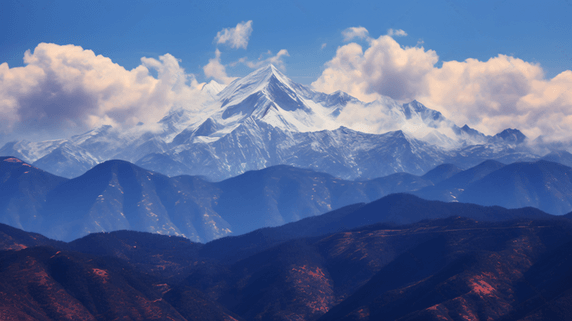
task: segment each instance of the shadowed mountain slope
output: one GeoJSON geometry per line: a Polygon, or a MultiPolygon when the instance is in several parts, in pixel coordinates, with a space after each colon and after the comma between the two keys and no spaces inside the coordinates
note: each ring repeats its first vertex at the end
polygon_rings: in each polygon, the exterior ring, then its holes
{"type": "Polygon", "coordinates": [[[45,247],[37,247],[18,251],[0,251],[0,271],[3,276],[0,282],[0,311],[3,319],[34,320],[114,320],[119,319],[144,320],[236,320],[221,306],[206,297],[198,291],[182,293],[171,293],[171,287],[148,275],[132,268],[125,262],[116,258],[87,256],[79,253],[45,247]],[[183,294],[187,299],[184,309],[176,309],[183,294]]]}
{"type": "Polygon", "coordinates": [[[395,174],[390,176],[369,181],[348,181],[339,179],[327,174],[286,166],[275,166],[264,170],[248,172],[239,176],[215,184],[222,192],[214,209],[233,226],[233,232],[241,234],[251,231],[263,226],[276,226],[321,214],[346,205],[363,202],[369,202],[391,193],[402,190],[415,189],[431,184],[431,182],[409,174],[395,174]]]}
{"type": "Polygon", "coordinates": [[[534,208],[508,209],[496,206],[488,207],[471,204],[457,203],[447,203],[439,201],[428,201],[409,194],[393,194],[367,204],[357,204],[349,206],[318,216],[305,219],[278,227],[261,229],[243,235],[223,238],[207,243],[201,250],[201,255],[229,262],[233,262],[245,256],[252,254],[288,240],[296,238],[313,237],[379,223],[410,224],[424,220],[445,218],[453,216],[460,216],[482,221],[501,221],[517,219],[551,219],[555,217],[534,208]]]}
{"type": "Polygon", "coordinates": [[[231,234],[242,234],[266,226],[275,226],[324,213],[349,204],[372,201],[390,193],[414,190],[433,184],[430,180],[409,174],[401,173],[369,181],[347,181],[322,173],[282,165],[251,172],[217,183],[208,182],[198,177],[188,176],[169,177],[145,170],[128,162],[116,160],[100,164],[79,177],[69,180],[50,175],[16,159],[10,158],[3,167],[5,180],[0,187],[7,191],[0,196],[0,204],[5,206],[0,216],[7,223],[57,239],[72,240],[91,233],[119,230],[132,230],[184,236],[194,241],[208,241],[231,234]]]}
{"type": "MultiPolygon", "coordinates": [[[[545,161],[504,165],[495,161],[486,161],[473,168],[463,171],[452,165],[441,165],[421,177],[405,173],[399,173],[367,181],[347,181],[319,172],[282,165],[251,172],[220,182],[209,182],[199,177],[187,176],[169,177],[145,170],[125,161],[110,161],[100,164],[79,177],[69,181],[43,172],[13,158],[6,158],[0,171],[4,173],[4,181],[0,186],[5,192],[0,197],[0,218],[10,225],[41,233],[51,238],[69,241],[91,233],[124,230],[144,231],[186,237],[196,242],[205,242],[229,235],[239,235],[264,227],[276,226],[321,214],[351,204],[374,201],[391,193],[412,192],[424,198],[452,202],[461,201],[486,205],[499,205],[510,207],[534,206],[555,214],[562,214],[572,210],[572,184],[569,179],[572,170],[565,166],[545,161]]],[[[413,221],[400,221],[399,217],[391,217],[396,223],[408,223],[413,221]]]]}
{"type": "Polygon", "coordinates": [[[498,205],[510,208],[517,208],[527,206],[533,206],[549,213],[561,215],[570,212],[572,208],[572,168],[552,162],[542,160],[532,163],[514,163],[506,166],[494,172],[466,187],[465,191],[459,196],[459,201],[475,203],[486,205],[498,205]]]}
{"type": "MultiPolygon", "coordinates": [[[[433,234],[429,238],[400,253],[388,264],[382,267],[369,281],[353,294],[326,314],[319,320],[453,320],[465,318],[483,320],[497,320],[518,309],[524,300],[513,293],[523,294],[535,288],[533,284],[524,285],[523,275],[531,273],[544,281],[552,279],[552,275],[537,274],[535,265],[542,265],[544,255],[568,242],[570,238],[569,222],[564,228],[559,226],[562,222],[529,221],[494,223],[478,223],[474,221],[461,219],[443,229],[442,221],[426,223],[422,233],[433,234]]],[[[564,276],[556,276],[560,281],[564,276]]]]}
{"type": "MultiPolygon", "coordinates": [[[[507,210],[503,208],[423,200],[409,194],[394,194],[371,203],[348,206],[333,212],[275,228],[266,228],[242,236],[222,238],[202,246],[179,237],[129,231],[93,234],[67,244],[56,242],[12,228],[4,228],[5,239],[30,246],[50,243],[51,247],[42,246],[15,251],[0,251],[0,271],[4,277],[0,282],[0,311],[5,315],[26,320],[92,319],[111,320],[121,317],[131,319],[266,320],[319,319],[332,320],[425,319],[461,319],[465,316],[481,319],[498,320],[502,318],[562,316],[567,306],[566,299],[571,290],[568,274],[572,261],[567,259],[572,235],[572,223],[564,217],[555,217],[532,208],[507,210]],[[388,222],[420,221],[412,224],[400,225],[388,222]],[[477,221],[459,215],[477,217],[477,221]]],[[[7,249],[15,243],[6,242],[7,249]]]]}
{"type": "MultiPolygon", "coordinates": [[[[522,302],[513,295],[525,281],[521,277],[542,258],[544,254],[572,240],[570,223],[562,220],[538,221],[522,220],[507,222],[478,222],[467,218],[455,217],[444,219],[425,221],[409,225],[379,224],[366,226],[347,231],[316,237],[287,241],[249,256],[232,264],[193,271],[183,283],[200,289],[234,312],[247,319],[281,320],[296,319],[314,320],[323,315],[324,320],[342,320],[419,319],[460,318],[464,315],[472,315],[480,319],[498,319],[516,309],[522,302]]],[[[552,276],[537,274],[543,281],[552,276]]],[[[564,274],[556,279],[563,280],[564,274]]]]}
{"type": "Polygon", "coordinates": [[[566,151],[562,150],[557,150],[559,151],[553,151],[541,158],[544,160],[559,163],[566,166],[571,167],[572,167],[572,154],[566,151]]]}
{"type": "Polygon", "coordinates": [[[449,178],[454,175],[462,171],[461,169],[456,166],[452,164],[442,164],[429,171],[421,177],[430,181],[434,184],[437,184],[444,180],[449,178]]]}
{"type": "Polygon", "coordinates": [[[201,261],[199,257],[199,251],[204,245],[199,243],[194,243],[183,237],[161,235],[150,233],[130,231],[116,231],[109,233],[94,233],[66,244],[66,248],[75,251],[87,254],[99,256],[108,256],[123,259],[135,268],[146,273],[166,278],[170,278],[179,277],[188,267],[201,261]]]}
{"type": "Polygon", "coordinates": [[[572,278],[570,275],[570,269],[572,265],[572,241],[551,249],[538,260],[523,276],[517,284],[515,293],[517,298],[521,303],[510,313],[501,320],[563,320],[569,318],[572,313],[572,305],[570,304],[572,297],[572,278]]]}
{"type": "Polygon", "coordinates": [[[496,205],[511,208],[530,206],[535,207],[552,214],[561,215],[572,211],[572,168],[564,165],[544,160],[533,162],[523,162],[506,165],[490,160],[467,170],[460,172],[433,186],[428,186],[412,193],[423,198],[453,202],[473,203],[487,206],[496,205]]]}
{"type": "Polygon", "coordinates": [[[0,223],[0,250],[19,250],[37,246],[48,246],[64,248],[68,245],[64,242],[52,240],[40,234],[28,232],[0,223]]]}
{"type": "MultiPolygon", "coordinates": [[[[211,229],[202,222],[205,213],[190,212],[185,210],[185,203],[190,196],[178,189],[178,181],[174,181],[163,175],[144,170],[130,163],[122,161],[109,161],[95,167],[80,177],[70,180],[50,191],[40,221],[33,230],[41,232],[54,238],[70,240],[83,236],[89,233],[127,229],[174,235],[185,235],[191,238],[213,238],[217,236],[217,229],[211,229]],[[196,220],[202,223],[195,225],[196,220]]],[[[229,227],[216,213],[209,213],[208,220],[216,224],[215,228],[222,229],[229,227]]]]}
{"type": "Polygon", "coordinates": [[[428,186],[417,191],[414,194],[425,199],[439,200],[449,202],[457,201],[457,199],[467,186],[472,183],[481,179],[487,175],[505,166],[504,164],[492,160],[488,160],[476,166],[456,174],[432,186],[428,186]]]}

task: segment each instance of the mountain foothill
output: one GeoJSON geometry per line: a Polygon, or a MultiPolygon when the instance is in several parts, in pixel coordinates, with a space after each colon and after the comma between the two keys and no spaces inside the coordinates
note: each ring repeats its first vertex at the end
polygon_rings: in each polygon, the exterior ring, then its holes
{"type": "Polygon", "coordinates": [[[93,233],[71,242],[57,241],[5,225],[0,224],[0,268],[2,272],[0,310],[5,318],[26,320],[60,320],[65,319],[110,320],[121,318],[140,320],[398,320],[430,320],[471,318],[497,320],[534,320],[565,319],[572,311],[569,301],[572,287],[569,276],[571,267],[572,222],[566,216],[554,216],[533,208],[516,209],[424,200],[410,194],[393,194],[370,203],[351,205],[334,211],[277,227],[268,227],[241,235],[221,238],[204,244],[193,242],[186,238],[146,232],[122,231],[93,233]],[[393,222],[399,217],[401,224],[393,222]]]}
{"type": "Polygon", "coordinates": [[[0,320],[497,320],[566,320],[572,315],[572,167],[572,155],[565,150],[539,145],[514,128],[489,136],[467,126],[459,127],[439,113],[415,101],[402,104],[387,98],[366,104],[342,92],[324,94],[292,81],[270,64],[224,87],[213,81],[202,88],[210,98],[202,102],[199,113],[189,108],[174,108],[150,131],[144,126],[124,131],[106,125],[66,139],[39,142],[13,141],[0,148],[0,208],[0,320]],[[388,122],[402,126],[383,132],[365,132],[343,123],[339,116],[355,106],[382,110],[388,122]]]}

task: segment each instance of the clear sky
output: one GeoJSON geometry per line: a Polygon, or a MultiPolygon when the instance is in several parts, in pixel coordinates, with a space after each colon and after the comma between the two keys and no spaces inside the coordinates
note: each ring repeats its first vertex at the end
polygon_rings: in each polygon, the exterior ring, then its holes
{"type": "MultiPolygon", "coordinates": [[[[554,127],[553,118],[572,120],[570,89],[572,75],[562,73],[572,68],[572,0],[536,1],[464,1],[457,0],[423,1],[410,0],[396,1],[165,1],[149,0],[127,1],[48,1],[3,0],[0,4],[0,65],[0,85],[5,86],[0,101],[0,116],[4,116],[4,136],[38,123],[45,127],[66,124],[81,127],[105,118],[118,122],[126,121],[127,116],[114,116],[113,105],[76,115],[87,119],[57,116],[49,112],[50,106],[38,107],[45,111],[44,121],[33,120],[24,107],[32,99],[25,95],[34,89],[20,91],[17,97],[6,88],[22,88],[34,78],[32,70],[8,77],[8,73],[43,60],[33,51],[41,43],[51,43],[61,46],[70,44],[108,58],[128,71],[145,64],[151,76],[158,78],[157,63],[167,63],[159,57],[168,54],[176,59],[178,66],[199,83],[215,79],[220,82],[245,75],[264,62],[274,61],[292,80],[326,91],[342,89],[362,99],[375,99],[379,94],[402,100],[417,99],[458,122],[466,123],[490,134],[513,122],[531,136],[559,134],[569,122],[554,127]],[[535,125],[533,120],[539,116],[539,108],[549,106],[560,113],[546,118],[544,125],[535,125]],[[498,87],[482,92],[492,78],[512,88],[495,94],[498,87]],[[355,71],[362,74],[379,68],[383,75],[354,78],[344,76],[355,71]],[[459,97],[451,97],[445,78],[458,86],[461,78],[467,83],[456,89],[459,97]],[[496,72],[503,65],[517,66],[507,75],[496,72]],[[467,95],[482,97],[481,101],[467,102],[467,95]],[[24,55],[28,49],[33,58],[24,64],[24,55]],[[546,97],[548,91],[561,93],[555,98],[546,97]],[[50,117],[61,117],[48,125],[50,117]],[[464,65],[449,64],[443,68],[447,62],[459,62],[464,65]],[[423,78],[423,83],[415,82],[414,77],[423,78]],[[143,64],[143,57],[152,58],[143,64]],[[392,90],[387,86],[402,86],[392,90]],[[18,83],[8,81],[19,78],[18,83]]],[[[58,50],[45,51],[50,58],[58,50]]],[[[70,97],[64,95],[64,100],[71,104],[70,97]]],[[[35,97],[33,102],[42,101],[41,97],[35,97]]]]}
{"type": "MultiPolygon", "coordinates": [[[[285,48],[291,56],[285,59],[287,74],[296,81],[308,84],[318,78],[325,62],[334,56],[336,48],[342,44],[342,32],[345,28],[364,26],[374,38],[386,34],[388,29],[402,29],[409,35],[398,40],[403,46],[415,46],[420,39],[425,48],[435,50],[443,61],[473,59],[486,60],[499,54],[506,54],[531,62],[540,63],[550,78],[572,67],[572,0],[542,1],[459,1],[455,0],[421,1],[408,0],[400,1],[332,1],[166,1],[149,0],[129,1],[48,1],[3,0],[0,6],[0,62],[7,62],[12,67],[23,65],[24,52],[42,42],[77,45],[107,57],[128,69],[139,66],[141,57],[156,57],[168,53],[181,60],[181,65],[187,72],[203,76],[201,68],[214,56],[215,44],[212,39],[224,28],[236,27],[237,23],[252,20],[252,33],[246,50],[221,47],[223,64],[246,56],[253,60],[269,50],[275,54],[285,48]]],[[[231,69],[227,72],[233,76],[242,76],[248,71],[244,68],[231,69]]]]}

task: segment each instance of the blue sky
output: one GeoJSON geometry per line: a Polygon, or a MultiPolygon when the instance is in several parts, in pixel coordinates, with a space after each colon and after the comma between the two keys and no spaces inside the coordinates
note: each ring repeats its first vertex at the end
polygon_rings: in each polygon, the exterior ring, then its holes
{"type": "MultiPolygon", "coordinates": [[[[364,26],[375,37],[385,34],[389,28],[406,30],[408,36],[397,40],[403,46],[415,46],[421,39],[425,48],[435,50],[443,61],[473,59],[485,60],[503,53],[531,62],[540,63],[549,78],[572,67],[572,22],[572,1],[472,1],[356,1],[351,4],[346,1],[200,1],[20,1],[4,0],[0,12],[0,62],[7,62],[11,67],[21,66],[24,52],[42,42],[77,45],[107,57],[128,69],[136,67],[143,56],[154,57],[168,53],[181,60],[181,65],[186,71],[202,77],[201,69],[214,55],[215,45],[212,40],[221,29],[235,26],[240,22],[251,20],[253,29],[247,49],[234,49],[220,46],[222,63],[229,63],[244,56],[255,59],[269,50],[275,54],[282,49],[288,50],[290,57],[285,59],[287,74],[296,81],[308,84],[319,76],[324,63],[333,57],[338,46],[342,44],[341,32],[348,27],[364,26]]],[[[249,70],[240,66],[227,70],[230,76],[243,76],[249,70]]]]}
{"type": "Polygon", "coordinates": [[[293,80],[326,92],[343,90],[363,100],[372,100],[384,95],[402,101],[417,99],[429,107],[438,110],[461,126],[467,124],[491,135],[507,127],[518,127],[530,137],[545,136],[554,139],[570,139],[568,132],[572,122],[572,0],[558,0],[540,3],[535,1],[371,1],[248,1],[77,1],[21,1],[3,0],[0,5],[0,134],[0,141],[33,131],[52,138],[79,132],[104,123],[129,124],[150,120],[135,115],[145,113],[158,117],[171,105],[191,100],[193,88],[213,77],[220,82],[243,76],[271,59],[293,80]],[[240,27],[245,31],[241,44],[220,40],[225,31],[232,35],[240,27]],[[149,93],[159,83],[165,91],[149,93]],[[87,71],[98,70],[97,76],[87,71]]]}

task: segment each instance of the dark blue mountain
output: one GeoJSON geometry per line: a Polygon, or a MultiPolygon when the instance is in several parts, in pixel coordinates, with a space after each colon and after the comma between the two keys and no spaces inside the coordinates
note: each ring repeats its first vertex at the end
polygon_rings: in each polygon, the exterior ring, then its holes
{"type": "Polygon", "coordinates": [[[541,158],[544,160],[562,164],[567,166],[572,167],[572,154],[564,150],[556,150],[558,151],[553,151],[546,155],[541,158]]]}
{"type": "Polygon", "coordinates": [[[510,208],[516,208],[528,206],[532,206],[552,214],[561,215],[572,211],[572,168],[567,166],[542,160],[533,163],[525,162],[507,165],[468,186],[458,198],[459,202],[467,202],[485,205],[498,205],[510,208]]]}
{"type": "Polygon", "coordinates": [[[14,227],[30,230],[38,219],[39,213],[45,204],[46,199],[48,192],[66,181],[65,178],[53,175],[37,168],[14,157],[0,157],[0,223],[8,224],[14,227]]]}
{"type": "Polygon", "coordinates": [[[444,180],[449,178],[454,175],[462,171],[461,169],[456,166],[452,164],[443,164],[436,167],[428,172],[422,176],[422,178],[430,181],[434,184],[437,184],[444,180]]]}
{"type": "Polygon", "coordinates": [[[505,166],[505,165],[499,162],[491,160],[487,160],[480,164],[464,171],[459,172],[446,179],[439,182],[433,186],[428,186],[412,193],[425,199],[445,201],[446,202],[453,202],[458,201],[458,197],[462,194],[467,187],[474,182],[479,180],[493,172],[505,166]]]}

